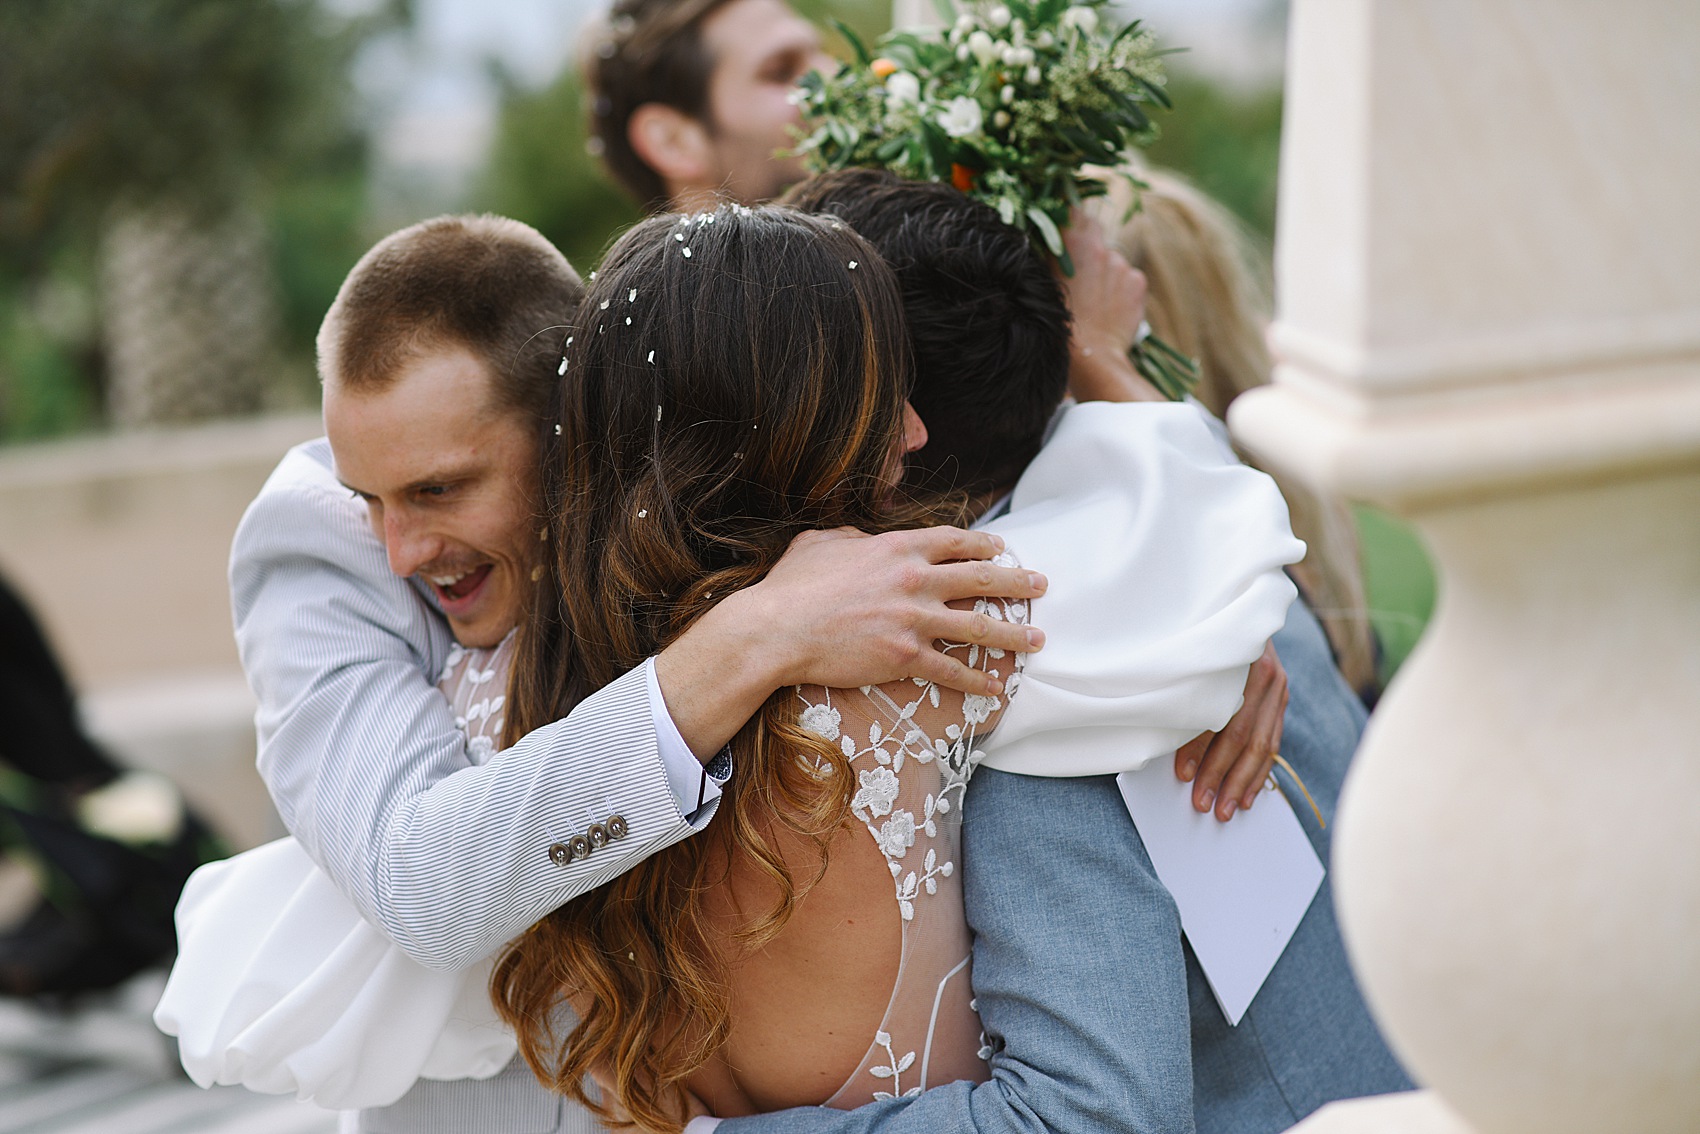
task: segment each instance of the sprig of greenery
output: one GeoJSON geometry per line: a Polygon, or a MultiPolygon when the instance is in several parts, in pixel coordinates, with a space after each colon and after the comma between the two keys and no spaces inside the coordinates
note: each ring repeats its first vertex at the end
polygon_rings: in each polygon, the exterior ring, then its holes
{"type": "MultiPolygon", "coordinates": [[[[854,167],[884,168],[908,179],[945,182],[996,209],[1004,222],[1022,230],[1071,276],[1074,268],[1060,234],[1081,201],[1107,192],[1103,180],[1081,175],[1084,165],[1118,167],[1128,149],[1149,143],[1157,133],[1148,108],[1168,108],[1160,50],[1138,21],[1113,28],[1105,0],[973,0],[960,15],[940,0],[949,31],[896,31],[883,36],[872,51],[848,28],[838,25],[855,57],[830,78],[814,71],[802,80],[801,105],[809,129],[797,149],[815,171],[854,167]]],[[[1146,337],[1131,353],[1137,367],[1165,396],[1178,400],[1197,384],[1194,361],[1153,337],[1146,337]]]]}

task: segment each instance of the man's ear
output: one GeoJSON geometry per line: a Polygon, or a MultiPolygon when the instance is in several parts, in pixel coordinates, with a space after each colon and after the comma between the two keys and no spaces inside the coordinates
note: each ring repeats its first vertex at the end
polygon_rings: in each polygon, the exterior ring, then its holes
{"type": "Polygon", "coordinates": [[[641,105],[633,111],[628,123],[628,140],[635,154],[654,170],[675,195],[679,189],[710,184],[714,179],[712,173],[712,149],[708,131],[702,123],[673,107],[654,102],[641,105]]]}

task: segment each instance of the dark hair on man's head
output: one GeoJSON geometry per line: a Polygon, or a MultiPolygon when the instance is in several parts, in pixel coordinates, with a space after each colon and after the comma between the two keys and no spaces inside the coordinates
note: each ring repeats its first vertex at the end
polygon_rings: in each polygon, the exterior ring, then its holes
{"type": "Polygon", "coordinates": [[[583,297],[583,284],[564,256],[537,231],[519,222],[498,216],[439,216],[393,233],[365,253],[345,279],[316,339],[320,380],[352,393],[374,393],[389,387],[405,366],[426,351],[462,347],[489,368],[496,405],[537,422],[549,413],[564,330],[583,297]]]}
{"type": "Polygon", "coordinates": [[[590,140],[611,175],[649,212],[665,207],[668,195],[664,180],[632,148],[628,130],[633,113],[648,102],[669,106],[696,120],[709,120],[709,85],[715,63],[703,42],[700,28],[709,16],[731,0],[616,0],[604,20],[586,30],[581,68],[588,97],[590,140]]]}
{"type": "Polygon", "coordinates": [[[1071,319],[1062,290],[1051,269],[1019,230],[1004,224],[994,210],[943,184],[906,181],[886,171],[851,169],[822,174],[792,188],[781,200],[792,208],[840,217],[873,245],[897,275],[902,289],[916,372],[911,402],[928,431],[927,445],[909,456],[907,485],[930,492],[961,490],[976,494],[1010,486],[1038,452],[1050,419],[1066,392],[1071,319]]]}

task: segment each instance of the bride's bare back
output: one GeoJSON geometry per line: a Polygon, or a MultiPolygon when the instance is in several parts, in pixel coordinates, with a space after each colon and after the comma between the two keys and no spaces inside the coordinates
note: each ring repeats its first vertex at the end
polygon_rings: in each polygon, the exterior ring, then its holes
{"type": "MultiPolygon", "coordinates": [[[[770,881],[749,867],[734,868],[725,887],[711,895],[705,908],[724,926],[731,971],[731,1035],[721,1051],[689,1084],[714,1113],[724,1117],[818,1103],[845,1108],[959,1079],[986,1078],[978,1018],[972,1009],[968,965],[971,941],[964,918],[959,860],[961,803],[982,740],[996,724],[1006,700],[968,696],[927,683],[907,680],[858,690],[798,689],[798,712],[803,726],[841,747],[858,776],[851,821],[830,843],[827,869],[776,938],[739,956],[734,933],[778,898],[770,881]]],[[[967,664],[1005,677],[1012,693],[1019,659],[1001,652],[955,646],[967,664]]],[[[812,844],[779,838],[789,868],[799,881],[813,878],[819,860],[812,844]]],[[[1024,603],[979,603],[991,617],[1026,621],[1024,603]]]]}

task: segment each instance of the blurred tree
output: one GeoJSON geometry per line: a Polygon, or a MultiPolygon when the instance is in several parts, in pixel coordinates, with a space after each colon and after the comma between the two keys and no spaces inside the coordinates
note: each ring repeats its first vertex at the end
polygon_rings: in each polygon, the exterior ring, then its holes
{"type": "Polygon", "coordinates": [[[319,166],[356,143],[347,65],[355,48],[376,27],[406,16],[405,0],[395,0],[378,15],[358,22],[332,17],[311,0],[10,0],[0,8],[0,242],[25,287],[40,280],[58,247],[89,239],[98,265],[83,282],[98,289],[110,412],[120,423],[184,420],[259,409],[273,371],[280,316],[265,210],[276,202],[270,190],[300,168],[319,166]]]}
{"type": "Polygon", "coordinates": [[[639,210],[603,172],[600,164],[586,148],[587,132],[580,77],[576,67],[570,67],[545,88],[530,91],[502,71],[496,74],[503,93],[490,157],[473,193],[474,206],[529,223],[559,247],[582,275],[594,268],[614,235],[639,217],[639,210]]]}

